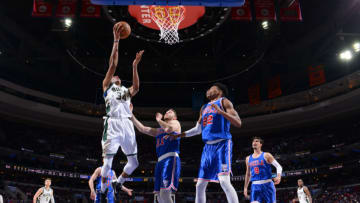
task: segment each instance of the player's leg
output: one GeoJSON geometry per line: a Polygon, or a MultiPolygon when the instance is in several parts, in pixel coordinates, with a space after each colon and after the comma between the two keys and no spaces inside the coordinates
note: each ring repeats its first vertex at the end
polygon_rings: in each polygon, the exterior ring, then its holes
{"type": "Polygon", "coordinates": [[[236,191],[231,183],[230,179],[230,175],[220,175],[219,178],[220,184],[222,188],[226,195],[227,199],[229,203],[238,203],[238,197],[236,191]]]}
{"type": "Polygon", "coordinates": [[[118,178],[117,182],[121,184],[123,184],[124,183],[126,178],[129,177],[138,166],[139,164],[137,156],[137,146],[134,127],[132,122],[128,119],[124,119],[122,122],[122,126],[121,127],[123,128],[124,136],[122,136],[121,143],[121,147],[123,152],[127,157],[127,163],[124,168],[122,173],[118,178]]]}
{"type": "Polygon", "coordinates": [[[276,203],[276,191],[275,186],[273,182],[270,182],[262,185],[263,189],[262,187],[263,198],[265,203],[276,203]]]}
{"type": "Polygon", "coordinates": [[[162,168],[161,169],[162,173],[161,175],[162,181],[160,182],[161,186],[160,191],[160,199],[164,202],[169,203],[173,203],[173,201],[171,197],[172,191],[177,191],[180,176],[181,168],[181,162],[179,157],[170,157],[166,159],[161,161],[159,164],[162,168]]]}
{"type": "Polygon", "coordinates": [[[103,166],[101,168],[101,178],[102,176],[101,183],[101,192],[104,193],[105,193],[106,187],[107,189],[106,182],[106,178],[110,172],[111,170],[113,158],[115,156],[111,155],[105,155],[105,157],[103,159],[103,166]]]}
{"type": "Polygon", "coordinates": [[[206,190],[208,183],[208,181],[204,180],[198,180],[196,186],[196,194],[195,203],[206,203],[206,190]]]}
{"type": "Polygon", "coordinates": [[[252,183],[251,188],[250,203],[262,203],[263,201],[262,194],[262,190],[261,185],[253,184],[252,183]]]}
{"type": "Polygon", "coordinates": [[[219,161],[220,168],[219,178],[220,184],[222,188],[226,195],[227,199],[229,203],[238,203],[238,197],[236,191],[232,185],[230,179],[231,170],[232,152],[232,141],[230,140],[226,140],[217,144],[217,157],[219,161]]]}
{"type": "Polygon", "coordinates": [[[196,186],[196,194],[195,203],[205,203],[206,201],[206,189],[209,181],[218,182],[218,178],[217,173],[218,175],[218,170],[213,168],[214,155],[217,148],[213,145],[206,144],[203,149],[202,154],[199,172],[198,179],[196,186]]]}

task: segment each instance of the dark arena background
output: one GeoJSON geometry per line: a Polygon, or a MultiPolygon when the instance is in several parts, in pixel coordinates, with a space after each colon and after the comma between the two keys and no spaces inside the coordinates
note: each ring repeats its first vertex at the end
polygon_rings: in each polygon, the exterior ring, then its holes
{"type": "MultiPolygon", "coordinates": [[[[320,203],[360,202],[360,2],[356,0],[247,0],[236,6],[237,1],[166,1],[161,5],[185,5],[185,18],[178,30],[179,42],[171,45],[160,39],[160,31],[150,14],[151,5],[159,2],[136,1],[66,0],[28,0],[23,1],[1,1],[0,8],[0,192],[4,203],[30,203],[38,189],[44,186],[44,180],[50,177],[56,203],[80,203],[95,202],[90,199],[89,179],[96,168],[102,166],[102,144],[105,110],[102,83],[109,66],[109,59],[114,41],[113,26],[120,21],[126,21],[131,27],[131,35],[126,39],[121,39],[118,46],[118,63],[116,73],[121,79],[124,86],[131,87],[133,71],[132,64],[138,50],[145,50],[138,68],[140,83],[139,91],[132,100],[134,116],[145,125],[156,128],[160,127],[154,113],[163,113],[170,108],[175,109],[183,131],[193,128],[198,120],[201,107],[207,103],[206,92],[214,83],[220,82],[228,86],[229,92],[228,98],[232,103],[242,122],[241,128],[231,127],[233,145],[231,166],[232,170],[231,182],[237,193],[239,202],[251,202],[243,194],[246,169],[246,157],[253,153],[252,138],[257,135],[264,140],[263,151],[271,153],[283,168],[281,182],[276,187],[276,203],[297,202],[298,179],[302,179],[310,192],[313,202],[320,203]],[[189,7],[196,4],[196,8],[189,7]]],[[[116,198],[116,203],[145,202],[158,202],[154,198],[155,166],[158,161],[156,153],[156,139],[136,131],[139,165],[123,185],[134,190],[132,196],[120,191],[116,198]]],[[[200,136],[182,138],[180,147],[181,169],[178,190],[172,197],[177,203],[195,202],[196,187],[204,143],[200,136]]],[[[217,183],[209,183],[206,192],[207,202],[212,203],[228,202],[221,185],[217,183]]],[[[128,159],[120,149],[114,159],[112,167],[119,177],[128,159]]],[[[272,167],[273,178],[277,170],[272,167]]]]}

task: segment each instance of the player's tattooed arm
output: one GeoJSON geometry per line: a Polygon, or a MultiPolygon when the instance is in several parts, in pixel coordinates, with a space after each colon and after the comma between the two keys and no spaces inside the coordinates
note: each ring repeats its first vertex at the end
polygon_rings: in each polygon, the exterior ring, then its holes
{"type": "Polygon", "coordinates": [[[237,112],[234,108],[232,102],[225,98],[223,100],[223,105],[225,109],[225,111],[221,109],[218,105],[214,104],[212,104],[212,107],[216,109],[219,114],[223,115],[226,119],[230,121],[231,124],[235,126],[240,128],[242,126],[242,122],[237,112]]]}
{"type": "Polygon", "coordinates": [[[141,133],[149,135],[153,137],[156,137],[159,133],[159,129],[157,128],[153,128],[146,126],[144,126],[141,122],[137,120],[137,118],[133,115],[131,119],[132,120],[134,125],[141,133]]]}
{"type": "Polygon", "coordinates": [[[312,203],[312,199],[311,194],[309,190],[305,185],[304,187],[304,191],[306,194],[308,198],[309,202],[310,203],[312,203]]]}
{"type": "Polygon", "coordinates": [[[96,193],[94,187],[94,181],[95,181],[97,177],[99,177],[101,172],[101,168],[99,166],[94,172],[90,178],[88,182],[88,183],[90,190],[90,198],[91,200],[95,200],[96,196],[96,193]]]}
{"type": "Polygon", "coordinates": [[[250,170],[249,161],[249,157],[250,156],[246,157],[246,172],[245,176],[244,189],[244,194],[245,198],[249,199],[248,191],[248,187],[250,182],[250,170]]]}
{"type": "Polygon", "coordinates": [[[120,38],[120,34],[123,28],[121,26],[115,25],[114,25],[113,29],[114,41],[112,51],[109,62],[109,67],[105,77],[103,81],[103,92],[104,90],[104,93],[111,83],[111,80],[115,73],[117,65],[118,65],[118,46],[120,38]]]}
{"type": "Polygon", "coordinates": [[[134,96],[138,93],[140,84],[138,72],[138,65],[141,60],[142,56],[144,52],[144,50],[140,50],[136,55],[136,57],[133,62],[133,85],[129,88],[130,94],[132,97],[134,96]]]}
{"type": "Polygon", "coordinates": [[[33,198],[33,203],[36,203],[38,198],[43,192],[43,188],[39,188],[37,192],[35,194],[33,198]]]}

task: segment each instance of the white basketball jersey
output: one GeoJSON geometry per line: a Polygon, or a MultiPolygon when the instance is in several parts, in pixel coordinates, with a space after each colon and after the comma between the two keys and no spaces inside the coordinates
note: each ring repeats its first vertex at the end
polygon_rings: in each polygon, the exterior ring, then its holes
{"type": "Polygon", "coordinates": [[[298,188],[297,193],[299,201],[299,203],[306,203],[310,202],[308,200],[308,198],[305,192],[304,193],[304,188],[302,187],[300,188],[298,188]]]}
{"type": "Polygon", "coordinates": [[[38,202],[41,203],[49,203],[53,194],[53,191],[50,187],[48,190],[44,187],[43,186],[43,191],[41,195],[38,198],[38,202]]]}
{"type": "Polygon", "coordinates": [[[119,86],[113,83],[110,86],[104,93],[104,96],[106,108],[106,112],[107,116],[115,118],[119,118],[130,117],[132,116],[132,113],[130,109],[131,99],[131,97],[129,89],[123,86],[119,86]]]}

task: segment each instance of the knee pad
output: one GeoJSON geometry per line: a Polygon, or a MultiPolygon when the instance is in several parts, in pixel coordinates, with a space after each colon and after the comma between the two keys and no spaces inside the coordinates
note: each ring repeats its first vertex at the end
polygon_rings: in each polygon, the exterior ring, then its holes
{"type": "Polygon", "coordinates": [[[136,155],[134,156],[129,156],[127,157],[128,161],[124,168],[124,172],[128,175],[131,175],[136,168],[138,167],[139,163],[136,155]]]}

